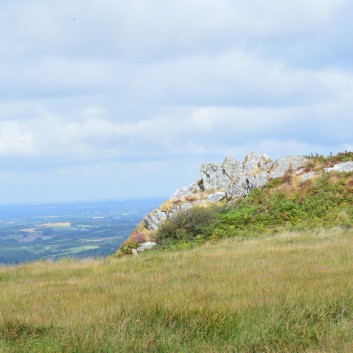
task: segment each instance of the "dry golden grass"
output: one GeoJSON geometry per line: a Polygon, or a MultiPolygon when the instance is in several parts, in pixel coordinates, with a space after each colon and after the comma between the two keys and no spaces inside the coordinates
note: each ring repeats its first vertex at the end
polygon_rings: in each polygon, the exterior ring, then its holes
{"type": "Polygon", "coordinates": [[[170,212],[175,208],[183,204],[183,203],[190,202],[192,203],[198,201],[207,201],[207,197],[211,194],[215,192],[213,191],[206,190],[205,192],[201,192],[192,194],[187,196],[180,199],[170,199],[164,202],[159,208],[161,211],[165,211],[170,212]]]}
{"type": "MultiPolygon", "coordinates": [[[[313,178],[312,179],[303,181],[303,180],[301,175],[295,175],[289,174],[281,179],[281,183],[279,185],[271,187],[268,194],[273,194],[284,193],[290,197],[300,192],[302,198],[304,199],[308,193],[317,183],[320,179],[320,174],[313,178]]],[[[335,184],[342,183],[343,179],[342,177],[342,173],[331,173],[327,175],[330,184],[335,184]]],[[[345,177],[344,182],[346,186],[346,191],[350,192],[352,188],[353,184],[353,175],[345,177]]]]}
{"type": "Polygon", "coordinates": [[[108,259],[97,261],[62,261],[54,263],[42,262],[0,269],[0,352],[7,352],[353,352],[353,232],[338,229],[329,231],[321,230],[310,233],[287,233],[276,236],[245,240],[230,240],[180,252],[150,253],[136,258],[108,259]]]}

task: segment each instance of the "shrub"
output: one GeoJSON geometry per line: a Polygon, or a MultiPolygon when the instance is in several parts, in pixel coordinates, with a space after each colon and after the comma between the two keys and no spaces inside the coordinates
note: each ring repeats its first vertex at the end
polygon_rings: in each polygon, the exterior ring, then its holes
{"type": "Polygon", "coordinates": [[[317,154],[313,155],[313,154],[306,156],[305,157],[310,160],[308,165],[310,165],[312,170],[316,166],[314,165],[319,165],[322,167],[331,167],[336,164],[349,161],[353,161],[353,152],[346,151],[335,155],[332,154],[332,152],[329,156],[325,156],[317,154]]]}
{"type": "Polygon", "coordinates": [[[168,241],[179,240],[195,240],[199,236],[205,237],[207,235],[209,226],[216,222],[222,209],[218,207],[194,207],[190,209],[182,211],[166,222],[160,227],[157,233],[156,239],[158,243],[162,244],[168,241]]]}
{"type": "Polygon", "coordinates": [[[133,242],[127,242],[129,243],[125,243],[119,250],[116,255],[117,257],[121,257],[127,255],[132,255],[132,250],[135,249],[136,249],[142,244],[133,242]]]}

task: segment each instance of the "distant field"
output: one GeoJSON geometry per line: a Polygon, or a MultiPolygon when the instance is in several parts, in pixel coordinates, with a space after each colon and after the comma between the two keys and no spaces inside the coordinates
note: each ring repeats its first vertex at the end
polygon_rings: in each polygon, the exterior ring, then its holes
{"type": "Polygon", "coordinates": [[[71,222],[54,222],[52,223],[46,223],[37,225],[40,227],[55,228],[62,228],[71,227],[71,222]]]}
{"type": "Polygon", "coordinates": [[[37,260],[54,260],[65,257],[85,258],[111,255],[116,252],[120,245],[128,236],[142,218],[161,203],[161,199],[151,199],[149,200],[128,200],[100,202],[92,202],[61,204],[0,206],[0,264],[11,264],[37,260]]]}
{"type": "Polygon", "coordinates": [[[64,260],[52,263],[45,262],[0,269],[0,352],[56,352],[78,353],[115,352],[254,352],[353,352],[353,231],[334,229],[291,233],[245,240],[231,239],[184,251],[151,252],[138,257],[84,261],[64,260]]]}

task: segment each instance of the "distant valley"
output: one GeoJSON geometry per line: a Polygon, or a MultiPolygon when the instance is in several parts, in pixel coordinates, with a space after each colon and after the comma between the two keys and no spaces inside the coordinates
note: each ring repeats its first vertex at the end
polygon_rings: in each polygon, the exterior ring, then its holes
{"type": "Polygon", "coordinates": [[[8,205],[0,206],[0,265],[20,263],[37,260],[54,260],[66,257],[82,258],[106,256],[115,252],[123,241],[128,237],[134,227],[138,224],[142,217],[154,209],[161,203],[161,199],[146,199],[142,200],[125,200],[98,202],[88,202],[56,204],[8,205]]]}

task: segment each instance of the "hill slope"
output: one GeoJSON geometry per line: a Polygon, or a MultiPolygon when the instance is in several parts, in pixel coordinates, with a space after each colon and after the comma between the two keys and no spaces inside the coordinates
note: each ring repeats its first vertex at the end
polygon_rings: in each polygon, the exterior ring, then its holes
{"type": "Polygon", "coordinates": [[[247,240],[233,239],[181,252],[148,253],[143,256],[97,261],[63,261],[55,263],[38,263],[0,270],[0,352],[64,352],[68,353],[113,352],[338,352],[351,352],[353,344],[353,234],[350,230],[319,231],[287,233],[247,240]]]}
{"type": "Polygon", "coordinates": [[[283,229],[305,229],[320,226],[345,226],[349,227],[353,225],[353,153],[347,152],[332,156],[290,157],[274,162],[265,155],[249,154],[240,168],[240,163],[227,158],[222,165],[209,164],[201,166],[202,180],[197,183],[199,189],[195,189],[195,184],[181,189],[160,207],[145,217],[119,251],[119,255],[131,253],[135,247],[147,240],[153,240],[163,247],[177,246],[182,247],[185,242],[202,243],[209,240],[216,240],[224,237],[252,235],[263,233],[273,233],[283,229]],[[220,188],[227,188],[226,192],[220,188]]]}
{"type": "MultiPolygon", "coordinates": [[[[0,352],[47,352],[90,353],[103,352],[353,352],[353,174],[350,170],[353,153],[345,153],[337,156],[309,158],[300,174],[292,171],[267,182],[260,188],[250,189],[246,198],[215,203],[207,207],[194,207],[182,211],[162,224],[153,234],[159,245],[156,250],[134,257],[110,258],[99,261],[62,261],[54,263],[42,262],[0,269],[0,352]]],[[[128,253],[132,249],[127,246],[124,251],[128,253]]]]}

